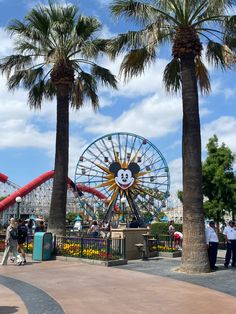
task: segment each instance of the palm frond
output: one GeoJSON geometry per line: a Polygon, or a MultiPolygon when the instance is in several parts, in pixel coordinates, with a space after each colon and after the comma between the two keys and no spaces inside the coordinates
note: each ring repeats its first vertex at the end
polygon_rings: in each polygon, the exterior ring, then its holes
{"type": "Polygon", "coordinates": [[[101,29],[101,24],[96,18],[81,16],[78,19],[78,21],[76,27],[77,36],[83,38],[83,40],[87,40],[89,38],[97,31],[101,29]]]}
{"type": "Polygon", "coordinates": [[[114,75],[107,69],[96,64],[95,63],[92,67],[91,74],[104,85],[106,86],[110,86],[115,89],[117,89],[117,81],[114,75]]]}
{"type": "Polygon", "coordinates": [[[6,29],[12,34],[24,35],[28,35],[27,34],[29,30],[26,24],[16,19],[12,19],[9,23],[6,29]]]}
{"type": "Polygon", "coordinates": [[[214,66],[220,67],[223,69],[230,67],[235,59],[235,57],[232,51],[226,46],[217,42],[209,41],[207,46],[207,50],[206,55],[209,62],[210,63],[216,65],[214,66]]]}
{"type": "Polygon", "coordinates": [[[42,65],[41,67],[35,68],[36,69],[31,69],[16,71],[17,72],[9,77],[8,84],[9,89],[14,89],[20,86],[20,83],[22,83],[22,86],[27,89],[32,87],[35,83],[37,80],[41,80],[44,72],[43,69],[42,65]]]}
{"type": "Polygon", "coordinates": [[[127,80],[133,77],[133,76],[137,76],[143,73],[146,65],[150,65],[151,62],[154,62],[156,55],[155,51],[154,49],[150,50],[145,47],[144,48],[131,50],[124,58],[121,65],[120,69],[120,73],[125,75],[124,76],[125,80],[127,80]]]}
{"type": "Polygon", "coordinates": [[[163,75],[163,80],[165,87],[165,89],[169,92],[173,92],[175,93],[179,91],[181,87],[180,65],[180,60],[175,58],[170,61],[165,68],[163,75]]]}
{"type": "MultiPolygon", "coordinates": [[[[173,4],[168,1],[168,5],[164,7],[167,8],[171,7],[171,9],[162,10],[163,6],[163,1],[155,1],[152,6],[151,0],[150,2],[143,1],[143,2],[139,1],[129,0],[128,1],[122,0],[115,0],[110,7],[111,11],[115,17],[121,17],[135,21],[140,23],[146,25],[155,21],[161,18],[165,19],[169,23],[176,25],[180,24],[178,20],[179,16],[176,19],[176,14],[172,14],[173,10],[173,4]]],[[[178,7],[181,8],[181,4],[179,4],[178,7]]]]}
{"type": "Polygon", "coordinates": [[[195,69],[198,82],[200,89],[203,94],[207,94],[208,93],[211,91],[211,88],[209,74],[206,67],[205,66],[202,61],[200,57],[195,57],[195,69]]]}
{"type": "Polygon", "coordinates": [[[71,99],[72,107],[78,109],[83,105],[84,99],[84,90],[83,85],[79,79],[76,79],[74,84],[73,87],[71,95],[71,99]]]}
{"type": "Polygon", "coordinates": [[[38,46],[34,44],[24,40],[18,40],[20,41],[16,41],[16,51],[20,53],[20,54],[31,55],[36,57],[44,55],[40,48],[36,47],[38,46]]]}
{"type": "Polygon", "coordinates": [[[86,59],[96,59],[99,54],[102,50],[99,49],[107,50],[106,49],[106,42],[104,41],[105,42],[100,41],[100,42],[96,40],[94,41],[92,41],[88,40],[81,44],[80,51],[82,57],[86,59]]]}
{"type": "Polygon", "coordinates": [[[208,2],[208,14],[211,15],[225,15],[228,9],[230,13],[231,11],[232,13],[232,9],[235,5],[235,1],[231,0],[217,0],[213,1],[205,1],[208,2]]]}
{"type": "Polygon", "coordinates": [[[96,111],[98,109],[99,105],[99,99],[97,93],[97,84],[95,78],[90,74],[86,72],[82,71],[81,71],[78,77],[79,80],[81,80],[81,84],[83,85],[83,90],[84,96],[90,100],[93,108],[96,111]]]}
{"type": "Polygon", "coordinates": [[[236,15],[232,15],[234,16],[227,17],[224,22],[225,31],[225,35],[224,40],[225,44],[231,49],[235,50],[236,48],[236,15]]]}
{"type": "Polygon", "coordinates": [[[7,77],[9,77],[12,72],[13,71],[17,71],[23,69],[32,64],[32,60],[31,56],[23,55],[20,54],[16,55],[12,55],[4,58],[0,60],[0,71],[7,74],[7,77]]]}
{"type": "Polygon", "coordinates": [[[152,19],[150,18],[156,13],[156,9],[154,7],[147,3],[136,1],[131,0],[127,1],[123,0],[117,0],[113,1],[110,7],[112,14],[116,17],[132,18],[133,19],[139,22],[145,22],[152,19]]]}
{"type": "Polygon", "coordinates": [[[147,44],[148,37],[150,33],[154,33],[145,29],[141,29],[143,30],[135,31],[127,31],[129,32],[123,34],[119,34],[116,38],[112,39],[108,42],[108,48],[109,54],[113,60],[119,53],[120,53],[126,50],[131,49],[137,49],[147,44]]]}
{"type": "Polygon", "coordinates": [[[50,29],[51,24],[50,21],[49,17],[46,13],[46,11],[43,7],[39,6],[38,8],[32,9],[26,17],[26,21],[27,21],[31,28],[33,28],[45,36],[48,36],[50,29]]]}
{"type": "Polygon", "coordinates": [[[51,80],[46,81],[44,80],[40,80],[39,82],[33,85],[29,92],[28,101],[30,108],[41,109],[41,106],[44,99],[52,100],[52,98],[56,95],[56,91],[54,86],[51,81],[51,80]]]}

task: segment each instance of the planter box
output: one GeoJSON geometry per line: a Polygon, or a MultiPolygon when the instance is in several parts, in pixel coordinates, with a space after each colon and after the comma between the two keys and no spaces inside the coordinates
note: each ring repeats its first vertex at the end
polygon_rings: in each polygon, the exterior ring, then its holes
{"type": "Polygon", "coordinates": [[[181,257],[182,255],[182,251],[177,251],[175,252],[158,252],[158,256],[161,257],[165,257],[172,258],[181,257]]]}

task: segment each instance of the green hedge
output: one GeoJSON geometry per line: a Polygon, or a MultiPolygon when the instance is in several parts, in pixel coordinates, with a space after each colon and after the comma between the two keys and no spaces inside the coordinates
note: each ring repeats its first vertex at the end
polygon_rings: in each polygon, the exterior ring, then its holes
{"type": "MultiPolygon", "coordinates": [[[[151,235],[152,233],[155,237],[156,234],[161,235],[161,234],[166,235],[168,234],[169,223],[161,222],[157,222],[150,225],[151,231],[151,235]]],[[[179,224],[175,223],[174,226],[176,231],[182,232],[182,224],[179,224]]]]}

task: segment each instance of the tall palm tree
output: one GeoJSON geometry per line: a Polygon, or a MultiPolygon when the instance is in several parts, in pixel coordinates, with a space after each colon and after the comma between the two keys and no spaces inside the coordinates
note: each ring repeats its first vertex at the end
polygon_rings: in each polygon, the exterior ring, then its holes
{"type": "Polygon", "coordinates": [[[57,107],[55,169],[49,219],[49,231],[59,234],[65,234],[65,227],[67,192],[69,133],[69,106],[78,109],[84,104],[86,99],[90,100],[93,108],[98,109],[99,101],[97,93],[97,81],[116,89],[117,81],[109,70],[98,65],[95,61],[100,52],[104,52],[106,40],[97,39],[97,32],[102,28],[100,23],[96,18],[79,15],[77,7],[73,5],[60,5],[50,1],[48,6],[38,6],[30,11],[23,21],[13,19],[7,28],[14,37],[16,54],[3,58],[0,63],[0,70],[7,75],[9,89],[13,90],[19,87],[23,87],[29,90],[28,102],[31,108],[40,109],[43,101],[48,99],[52,100],[56,95],[57,107]]]}
{"type": "Polygon", "coordinates": [[[168,43],[172,48],[172,61],[165,67],[163,78],[166,89],[170,92],[176,92],[182,89],[183,119],[182,151],[183,159],[183,222],[184,242],[181,269],[187,272],[209,272],[209,267],[205,241],[204,219],[202,189],[201,146],[199,111],[198,87],[204,92],[210,92],[210,82],[208,72],[202,61],[203,41],[206,46],[206,55],[209,61],[223,68],[227,67],[232,56],[232,52],[224,43],[224,29],[226,9],[230,8],[234,1],[214,0],[168,0],[152,1],[116,0],[111,3],[111,11],[115,17],[122,17],[129,21],[134,22],[139,26],[138,30],[128,32],[120,35],[114,39],[110,49],[111,56],[115,58],[120,52],[127,52],[121,65],[121,71],[124,75],[125,79],[129,79],[142,73],[146,67],[156,60],[157,50],[161,44],[168,43]]]}

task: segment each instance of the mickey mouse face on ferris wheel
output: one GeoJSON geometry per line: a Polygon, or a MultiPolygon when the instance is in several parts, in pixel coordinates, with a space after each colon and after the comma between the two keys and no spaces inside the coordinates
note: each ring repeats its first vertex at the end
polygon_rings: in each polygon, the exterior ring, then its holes
{"type": "Polygon", "coordinates": [[[135,179],[134,176],[136,174],[140,171],[140,167],[135,163],[133,163],[133,162],[128,165],[128,168],[122,168],[119,162],[115,162],[111,164],[109,168],[110,172],[114,173],[115,179],[116,184],[122,189],[125,190],[132,186],[134,182],[135,179]]]}

